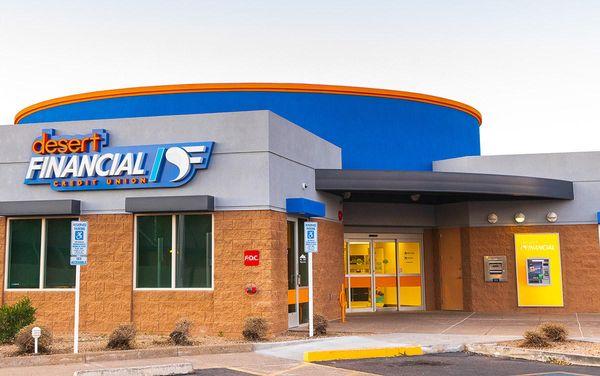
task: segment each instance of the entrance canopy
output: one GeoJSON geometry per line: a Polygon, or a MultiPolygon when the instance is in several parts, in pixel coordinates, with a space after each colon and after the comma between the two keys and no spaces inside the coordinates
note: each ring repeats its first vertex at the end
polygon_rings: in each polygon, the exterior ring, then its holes
{"type": "Polygon", "coordinates": [[[574,200],[573,183],[569,181],[542,178],[470,173],[457,173],[422,171],[341,170],[320,169],[316,171],[316,190],[337,194],[343,197],[345,201],[362,202],[413,202],[425,204],[438,204],[468,201],[529,200],[549,199],[554,200],[574,200]]]}

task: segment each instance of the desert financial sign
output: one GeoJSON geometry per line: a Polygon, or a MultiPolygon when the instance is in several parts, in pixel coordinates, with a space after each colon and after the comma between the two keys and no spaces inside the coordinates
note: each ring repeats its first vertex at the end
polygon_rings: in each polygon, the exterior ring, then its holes
{"type": "Polygon", "coordinates": [[[32,153],[24,183],[31,185],[48,184],[53,190],[61,191],[99,190],[145,188],[166,188],[182,186],[191,180],[197,171],[208,167],[214,142],[192,142],[168,144],[109,147],[109,133],[103,129],[94,129],[90,134],[57,136],[55,129],[42,130],[42,135],[34,140],[31,147],[32,153]]]}

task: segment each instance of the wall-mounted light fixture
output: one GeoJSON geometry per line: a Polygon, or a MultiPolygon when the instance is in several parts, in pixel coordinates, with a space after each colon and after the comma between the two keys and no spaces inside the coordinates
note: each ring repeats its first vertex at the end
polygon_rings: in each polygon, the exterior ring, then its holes
{"type": "Polygon", "coordinates": [[[523,223],[524,222],[526,217],[525,216],[525,215],[521,212],[514,214],[514,221],[519,224],[523,223]]]}
{"type": "Polygon", "coordinates": [[[546,220],[551,223],[553,223],[557,222],[558,218],[558,217],[557,213],[551,211],[549,212],[548,212],[546,216],[546,220]]]}
{"type": "Polygon", "coordinates": [[[488,223],[493,224],[497,223],[498,219],[498,217],[496,213],[493,212],[488,214],[487,219],[488,223]]]}
{"type": "Polygon", "coordinates": [[[417,193],[418,194],[411,194],[410,197],[411,201],[415,202],[419,201],[419,200],[421,196],[421,195],[417,193]]]}

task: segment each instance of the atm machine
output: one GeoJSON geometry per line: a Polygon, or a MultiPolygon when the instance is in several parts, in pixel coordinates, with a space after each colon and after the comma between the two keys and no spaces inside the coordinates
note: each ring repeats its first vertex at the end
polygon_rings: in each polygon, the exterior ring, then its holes
{"type": "Polygon", "coordinates": [[[548,258],[532,258],[527,260],[527,281],[528,285],[537,286],[545,286],[550,285],[550,262],[548,258]]]}

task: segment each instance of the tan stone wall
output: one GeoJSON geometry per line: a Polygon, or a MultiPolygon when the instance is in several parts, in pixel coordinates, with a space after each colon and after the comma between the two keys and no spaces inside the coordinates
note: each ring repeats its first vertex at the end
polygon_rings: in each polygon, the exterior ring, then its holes
{"type": "Polygon", "coordinates": [[[544,313],[553,312],[600,312],[600,296],[597,292],[597,285],[596,281],[600,280],[600,250],[597,225],[555,225],[547,226],[480,227],[463,229],[463,257],[470,268],[463,268],[464,282],[469,287],[465,289],[465,302],[469,302],[464,309],[483,312],[508,311],[544,313]],[[563,278],[564,308],[517,308],[517,296],[515,266],[514,233],[539,233],[550,232],[560,234],[560,240],[563,278]],[[506,255],[508,260],[508,283],[485,283],[483,277],[483,259],[484,255],[506,255]],[[465,253],[465,243],[469,254],[465,253]]]}
{"type": "Polygon", "coordinates": [[[229,336],[240,336],[245,318],[249,316],[261,316],[267,318],[272,333],[278,333],[287,329],[287,247],[286,214],[272,211],[234,211],[215,213],[215,281],[214,312],[215,316],[214,333],[222,332],[229,336]],[[243,265],[243,250],[260,250],[260,265],[252,267],[243,265]],[[244,287],[250,283],[256,284],[259,292],[251,297],[245,294],[244,287]]]}
{"type": "Polygon", "coordinates": [[[187,318],[194,322],[195,333],[222,334],[229,337],[240,337],[245,319],[250,316],[260,316],[267,319],[272,333],[279,333],[287,329],[287,288],[286,217],[285,213],[270,211],[228,211],[214,213],[214,291],[135,291],[133,295],[133,313],[134,321],[141,331],[157,333],[169,333],[178,319],[187,318]],[[253,267],[243,265],[243,250],[260,250],[260,265],[253,267]],[[256,284],[259,293],[249,296],[244,292],[247,284],[256,284]]]}
{"type": "Polygon", "coordinates": [[[74,292],[48,291],[31,291],[26,293],[22,292],[5,292],[5,303],[9,304],[13,304],[23,297],[28,296],[36,310],[36,323],[48,328],[54,333],[73,333],[74,292]]]}
{"type": "Polygon", "coordinates": [[[135,291],[133,295],[133,321],[140,332],[149,333],[159,333],[166,334],[172,331],[175,324],[179,319],[187,318],[193,322],[193,334],[199,334],[212,333],[210,329],[213,321],[213,301],[214,293],[211,291],[135,291]]]}
{"type": "MultiPolygon", "coordinates": [[[[89,221],[89,234],[88,265],[81,268],[80,331],[91,333],[103,333],[111,331],[118,324],[131,321],[132,256],[133,215],[97,215],[81,216],[82,220],[89,221]]],[[[16,291],[4,292],[4,302],[12,304],[24,296],[28,296],[36,309],[37,323],[46,326],[56,333],[69,333],[73,331],[74,291],[56,291],[48,290],[22,292],[16,291]]],[[[5,219],[3,218],[0,238],[2,250],[5,251],[5,219]]]]}
{"type": "Polygon", "coordinates": [[[314,293],[315,303],[314,309],[315,313],[323,315],[329,320],[340,318],[341,312],[339,301],[339,294],[344,281],[343,234],[343,224],[325,220],[316,220],[319,224],[318,232],[319,238],[319,248],[318,252],[313,259],[314,293]]]}
{"type": "Polygon", "coordinates": [[[129,214],[111,214],[109,215],[89,215],[81,216],[81,220],[89,221],[89,232],[88,236],[89,246],[88,265],[81,268],[81,295],[80,308],[81,312],[80,325],[80,330],[89,333],[104,333],[112,331],[118,324],[131,322],[132,291],[133,283],[133,240],[134,216],[129,214]]]}
{"type": "MultiPolygon", "coordinates": [[[[133,240],[134,216],[126,214],[118,215],[87,215],[80,218],[89,221],[89,264],[82,268],[81,287],[81,331],[89,333],[107,333],[120,323],[133,321],[142,333],[168,333],[179,318],[188,318],[195,322],[195,333],[222,334],[231,337],[240,337],[246,316],[262,316],[268,320],[272,334],[287,330],[287,246],[286,213],[266,211],[231,211],[214,213],[214,289],[207,291],[151,291],[133,290],[133,240]],[[243,266],[243,250],[255,249],[260,251],[260,266],[254,267],[243,266]],[[244,287],[251,283],[257,284],[258,294],[251,296],[245,294],[244,287]]],[[[330,317],[340,316],[337,307],[338,286],[343,281],[343,268],[341,248],[343,243],[343,229],[341,224],[321,221],[321,262],[315,261],[316,270],[327,271],[316,279],[324,281],[316,288],[317,309],[330,317]]],[[[56,333],[71,333],[72,327],[74,293],[53,291],[3,292],[3,301],[11,303],[26,295],[30,297],[38,311],[38,322],[49,327],[56,333]]],[[[0,246],[5,250],[5,220],[0,218],[0,246]]],[[[2,281],[5,268],[1,265],[2,281]]],[[[0,260],[4,264],[4,251],[0,260]]]]}

